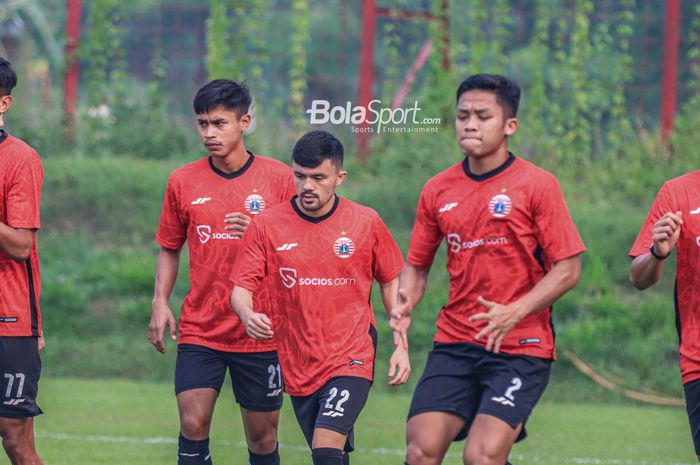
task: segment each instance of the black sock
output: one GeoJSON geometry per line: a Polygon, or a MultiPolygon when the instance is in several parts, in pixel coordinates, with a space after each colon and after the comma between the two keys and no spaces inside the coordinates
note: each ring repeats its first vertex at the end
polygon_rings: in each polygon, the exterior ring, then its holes
{"type": "Polygon", "coordinates": [[[211,455],[209,449],[209,438],[198,441],[189,440],[180,434],[179,439],[178,461],[178,465],[212,465],[211,455]]]}
{"type": "Polygon", "coordinates": [[[249,465],[280,465],[280,458],[277,445],[274,451],[268,454],[256,454],[248,450],[249,454],[249,465]]]}
{"type": "Polygon", "coordinates": [[[312,450],[312,459],[314,465],[344,465],[343,452],[341,449],[327,448],[317,448],[312,450]]]}
{"type": "Polygon", "coordinates": [[[350,465],[350,455],[348,452],[344,452],[343,455],[343,465],[350,465]]]}

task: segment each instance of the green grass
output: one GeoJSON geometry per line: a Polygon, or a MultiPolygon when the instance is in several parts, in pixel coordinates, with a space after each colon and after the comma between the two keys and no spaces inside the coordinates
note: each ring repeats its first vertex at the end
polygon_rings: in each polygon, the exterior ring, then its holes
{"type": "MultiPolygon", "coordinates": [[[[40,404],[46,413],[36,419],[37,445],[46,465],[84,465],[105,464],[154,465],[175,463],[178,416],[171,384],[138,382],[115,379],[97,380],[46,378],[41,383],[40,404]]],[[[682,465],[695,463],[685,409],[679,408],[663,408],[638,405],[608,405],[580,402],[575,395],[566,403],[549,401],[546,394],[528,423],[529,439],[514,448],[510,458],[517,465],[558,465],[579,463],[604,465],[647,464],[682,465]]],[[[356,426],[356,444],[358,449],[352,456],[355,465],[386,465],[403,463],[405,417],[410,400],[409,393],[392,394],[375,388],[356,426]]],[[[212,452],[216,465],[247,463],[238,409],[233,403],[231,391],[225,388],[215,414],[212,430],[212,452]]],[[[296,423],[287,397],[283,410],[280,429],[281,455],[285,465],[310,464],[310,454],[296,423]]],[[[444,465],[460,465],[463,443],[456,443],[448,455],[444,465]]],[[[0,465],[9,463],[3,456],[0,465]]]]}

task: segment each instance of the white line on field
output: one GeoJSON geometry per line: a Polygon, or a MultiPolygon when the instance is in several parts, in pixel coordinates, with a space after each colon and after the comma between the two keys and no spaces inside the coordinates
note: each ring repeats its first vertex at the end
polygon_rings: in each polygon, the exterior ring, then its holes
{"type": "MultiPolygon", "coordinates": [[[[626,459],[607,459],[583,457],[568,457],[537,456],[521,454],[511,454],[511,458],[517,462],[534,463],[554,462],[581,465],[696,465],[691,463],[677,462],[642,461],[626,459]]],[[[36,437],[61,441],[72,441],[139,444],[177,444],[177,438],[153,437],[148,438],[124,436],[92,435],[81,435],[62,433],[37,432],[36,437]]],[[[405,450],[380,448],[357,448],[356,452],[364,454],[404,456],[405,450]]],[[[213,440],[212,443],[223,446],[229,446],[247,448],[246,441],[213,440]]],[[[304,445],[286,444],[280,443],[280,449],[308,451],[308,446],[304,445]]],[[[462,455],[453,453],[448,456],[460,457],[462,455]]]]}

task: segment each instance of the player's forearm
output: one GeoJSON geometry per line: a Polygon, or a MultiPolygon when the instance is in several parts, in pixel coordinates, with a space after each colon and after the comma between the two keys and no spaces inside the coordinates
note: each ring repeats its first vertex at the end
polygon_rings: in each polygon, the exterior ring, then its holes
{"type": "Polygon", "coordinates": [[[398,277],[386,283],[379,283],[380,291],[382,299],[383,304],[388,318],[392,310],[396,307],[397,301],[397,296],[399,285],[399,279],[398,277]]]}
{"type": "Polygon", "coordinates": [[[179,259],[180,251],[165,248],[161,248],[157,259],[154,291],[153,304],[164,303],[168,302],[177,278],[179,267],[179,259]]]}
{"type": "Polygon", "coordinates": [[[243,322],[253,311],[253,292],[238,286],[235,286],[231,295],[231,303],[235,313],[243,322]]]}
{"type": "Polygon", "coordinates": [[[401,274],[399,280],[399,289],[404,290],[408,298],[409,316],[420,301],[424,295],[427,286],[429,267],[419,267],[408,263],[401,274]]]}
{"type": "Polygon", "coordinates": [[[31,254],[34,244],[35,231],[30,229],[16,229],[0,222],[0,251],[7,255],[12,259],[18,262],[25,261],[31,254]]]}
{"type": "Polygon", "coordinates": [[[631,269],[629,278],[631,283],[639,290],[643,290],[653,285],[658,282],[662,275],[665,260],[660,260],[656,258],[650,253],[647,253],[634,258],[631,265],[631,269]]]}
{"type": "Polygon", "coordinates": [[[580,278],[581,263],[580,254],[558,262],[553,265],[551,269],[533,288],[533,289],[513,304],[519,308],[519,312],[523,318],[531,314],[550,306],[563,295],[576,286],[580,278]]]}

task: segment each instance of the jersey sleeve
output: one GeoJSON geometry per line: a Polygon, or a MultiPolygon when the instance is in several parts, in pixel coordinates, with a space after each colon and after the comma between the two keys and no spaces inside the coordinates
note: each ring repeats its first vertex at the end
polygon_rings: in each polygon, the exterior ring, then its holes
{"type": "Polygon", "coordinates": [[[414,226],[411,235],[410,243],[407,261],[413,265],[421,267],[430,267],[433,262],[435,254],[443,238],[443,234],[434,215],[434,211],[427,186],[425,186],[422,191],[419,199],[414,226]]]}
{"type": "Polygon", "coordinates": [[[264,236],[264,227],[259,219],[253,221],[248,228],[243,238],[241,249],[236,259],[236,263],[234,267],[237,271],[234,273],[233,280],[235,285],[241,287],[254,293],[268,273],[266,242],[264,236]]]}
{"type": "Polygon", "coordinates": [[[43,181],[43,169],[37,154],[33,153],[25,162],[18,166],[11,181],[7,195],[7,218],[8,226],[15,228],[28,229],[38,229],[40,226],[40,207],[41,193],[43,181]]]}
{"type": "Polygon", "coordinates": [[[582,253],[586,250],[581,237],[574,223],[569,211],[559,184],[555,178],[551,177],[546,181],[541,183],[536,191],[533,201],[533,214],[535,234],[539,245],[550,263],[554,263],[582,253]]]}
{"type": "Polygon", "coordinates": [[[653,242],[653,225],[665,214],[669,212],[675,212],[679,209],[673,203],[668,191],[668,186],[666,183],[660,190],[657,195],[640,230],[636,239],[629,253],[629,257],[633,258],[647,253],[653,242]]]}
{"type": "Polygon", "coordinates": [[[178,197],[178,192],[176,183],[171,177],[167,186],[157,233],[156,234],[156,242],[163,247],[170,249],[179,250],[185,242],[187,238],[187,225],[182,219],[182,215],[180,209],[180,203],[178,197]]]}
{"type": "Polygon", "coordinates": [[[376,280],[381,283],[389,282],[398,276],[404,268],[404,262],[402,254],[396,242],[387,227],[377,214],[374,222],[372,234],[373,234],[373,275],[376,280]]]}

